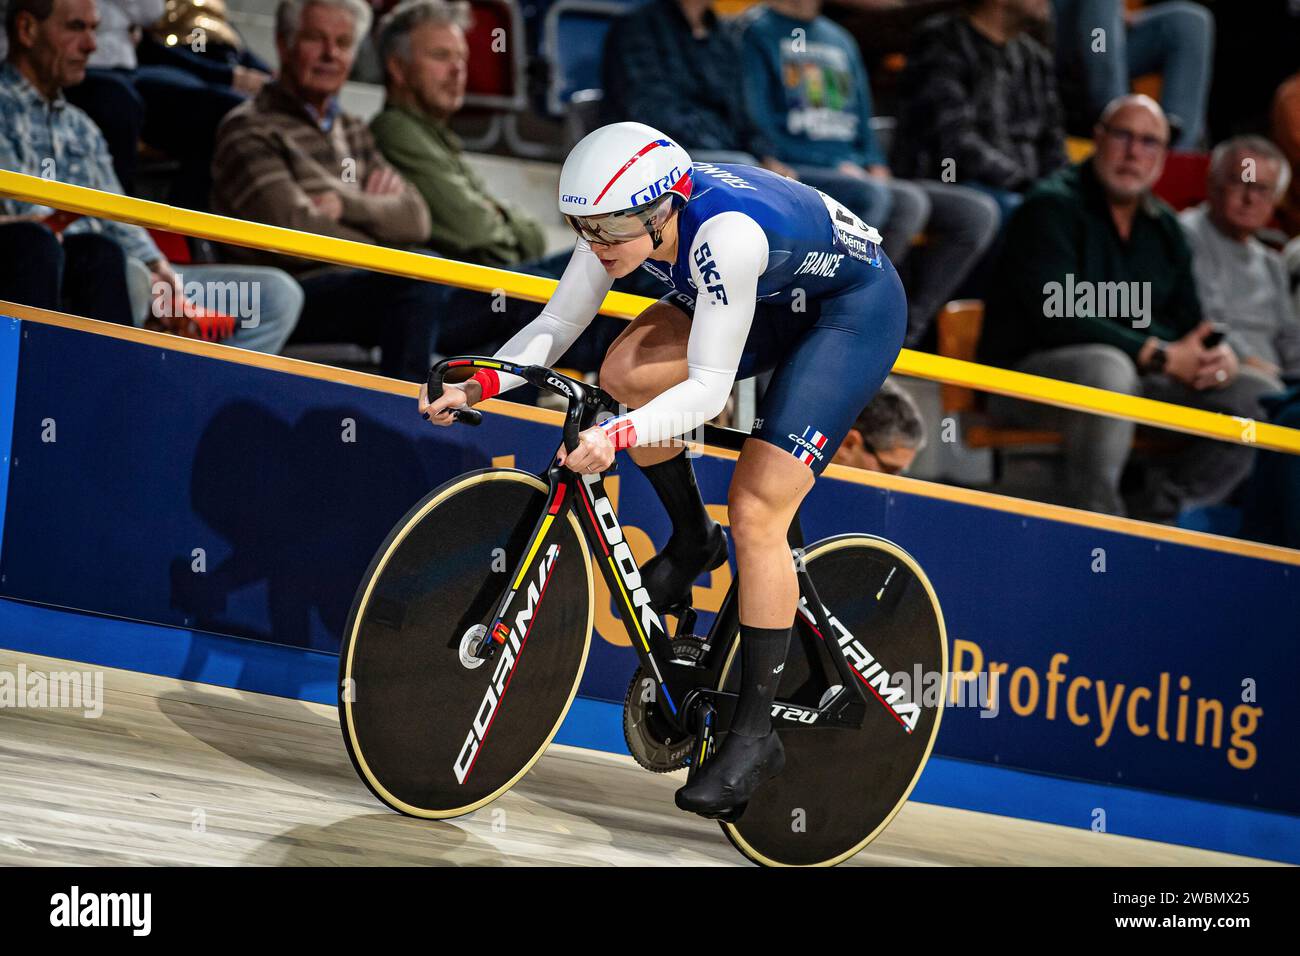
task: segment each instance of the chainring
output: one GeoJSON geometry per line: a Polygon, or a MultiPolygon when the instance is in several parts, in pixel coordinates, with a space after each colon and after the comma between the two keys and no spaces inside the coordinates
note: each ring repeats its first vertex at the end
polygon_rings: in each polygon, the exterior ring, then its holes
{"type": "MultiPolygon", "coordinates": [[[[623,715],[624,736],[630,752],[640,766],[654,773],[668,773],[685,767],[692,753],[695,737],[674,728],[666,716],[660,712],[655,696],[656,680],[643,666],[639,666],[633,676],[625,696],[623,715]]],[[[699,637],[687,636],[674,639],[670,644],[675,658],[697,664],[704,658],[705,644],[699,637]]]]}

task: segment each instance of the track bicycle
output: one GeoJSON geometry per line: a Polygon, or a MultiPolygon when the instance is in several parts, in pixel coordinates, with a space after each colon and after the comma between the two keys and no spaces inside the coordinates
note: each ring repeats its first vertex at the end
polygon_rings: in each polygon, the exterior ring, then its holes
{"type": "MultiPolygon", "coordinates": [[[[652,772],[694,771],[716,751],[729,728],[739,689],[738,581],[734,579],[707,633],[697,634],[694,608],[656,608],[640,582],[640,571],[598,474],[577,475],[553,461],[541,475],[504,467],[477,470],[448,481],[415,505],[381,544],[358,589],[341,643],[339,708],[346,749],[361,779],[383,804],[416,818],[441,819],[468,814],[506,793],[538,760],[562,724],[583,676],[593,629],[593,565],[601,572],[639,660],[624,701],[622,730],[636,763],[652,772]],[[667,613],[678,617],[673,634],[667,633],[667,613]]],[[[932,749],[942,714],[947,672],[946,632],[936,593],[917,562],[895,543],[867,534],[839,534],[803,547],[796,519],[790,535],[801,598],[771,717],[785,747],[785,770],[759,788],[750,802],[717,818],[727,838],[747,859],[763,865],[833,865],[851,857],[884,830],[908,798],[932,749]]],[[[439,361],[429,372],[429,395],[439,395],[445,375],[489,367],[521,377],[566,401],[562,441],[572,450],[580,432],[619,407],[605,391],[541,366],[521,366],[482,356],[439,361]]],[[[457,409],[458,422],[478,425],[482,411],[457,409]]]]}

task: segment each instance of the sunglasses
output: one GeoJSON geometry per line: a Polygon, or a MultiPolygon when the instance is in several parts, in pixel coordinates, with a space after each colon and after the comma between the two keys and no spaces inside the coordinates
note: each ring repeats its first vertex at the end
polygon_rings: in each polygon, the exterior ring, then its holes
{"type": "Polygon", "coordinates": [[[642,236],[652,234],[652,228],[665,209],[671,209],[671,196],[661,201],[657,201],[629,210],[593,216],[564,216],[565,221],[577,234],[586,240],[604,245],[614,245],[634,241],[642,236]]]}

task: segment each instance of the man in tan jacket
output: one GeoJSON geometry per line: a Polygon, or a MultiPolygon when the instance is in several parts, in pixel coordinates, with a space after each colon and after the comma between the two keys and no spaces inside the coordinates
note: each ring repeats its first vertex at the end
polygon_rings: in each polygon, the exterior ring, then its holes
{"type": "MultiPolygon", "coordinates": [[[[338,95],[349,75],[356,50],[370,28],[370,8],[361,0],[281,0],[276,17],[276,39],[281,67],[278,80],[267,84],[256,97],[229,113],[219,128],[213,166],[212,210],[219,214],[363,242],[400,247],[426,243],[432,230],[428,210],[420,194],[382,158],[364,122],[339,110],[338,95]]],[[[294,342],[349,341],[382,348],[382,372],[419,381],[428,370],[438,318],[446,310],[448,287],[365,270],[333,267],[259,250],[231,247],[230,256],[244,262],[277,265],[297,275],[307,297],[294,342]]]]}

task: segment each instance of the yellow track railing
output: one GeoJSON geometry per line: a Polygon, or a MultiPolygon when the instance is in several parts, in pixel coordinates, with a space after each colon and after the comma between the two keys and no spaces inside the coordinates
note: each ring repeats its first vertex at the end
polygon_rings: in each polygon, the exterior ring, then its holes
{"type": "MultiPolygon", "coordinates": [[[[0,194],[31,203],[247,247],[432,281],[539,302],[547,301],[557,284],[554,280],[374,245],[193,211],[0,169],[0,194]]],[[[894,367],[893,372],[1080,411],[1105,415],[1190,434],[1300,455],[1300,430],[1273,425],[925,353],[903,349],[894,367]]],[[[632,319],[655,300],[611,291],[600,308],[604,315],[632,319]]]]}

